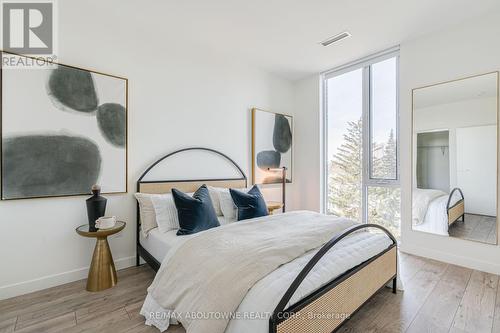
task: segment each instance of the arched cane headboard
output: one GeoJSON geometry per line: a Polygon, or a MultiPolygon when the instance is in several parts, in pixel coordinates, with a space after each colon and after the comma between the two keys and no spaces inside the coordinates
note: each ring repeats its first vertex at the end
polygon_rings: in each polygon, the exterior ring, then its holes
{"type": "MultiPolygon", "coordinates": [[[[184,192],[195,192],[200,186],[204,184],[216,187],[229,188],[242,188],[247,187],[247,177],[241,168],[236,162],[226,155],[214,149],[202,147],[188,147],[170,153],[162,157],[150,165],[139,178],[137,181],[136,191],[140,193],[159,194],[166,193],[170,193],[172,188],[178,189],[184,192]],[[175,155],[190,151],[201,151],[215,154],[223,158],[235,167],[241,177],[234,178],[208,179],[186,179],[188,180],[179,179],[144,180],[148,173],[162,162],[175,155]]],[[[160,264],[140,245],[139,233],[140,231],[140,220],[139,207],[137,203],[137,260],[136,264],[139,265],[139,256],[143,257],[151,266],[153,269],[157,270],[160,264]]]]}
{"type": "Polygon", "coordinates": [[[150,193],[154,194],[159,193],[170,193],[172,188],[176,188],[182,191],[189,192],[193,192],[200,186],[203,184],[220,187],[232,187],[239,188],[247,186],[247,178],[240,166],[236,162],[226,155],[214,149],[201,147],[190,147],[177,150],[162,157],[149,166],[139,178],[137,182],[137,192],[144,193],[150,193]],[[195,179],[181,180],[177,179],[173,180],[142,180],[147,176],[149,172],[159,164],[172,156],[188,151],[203,151],[213,153],[220,156],[233,165],[241,176],[237,178],[211,179],[195,179]]]}

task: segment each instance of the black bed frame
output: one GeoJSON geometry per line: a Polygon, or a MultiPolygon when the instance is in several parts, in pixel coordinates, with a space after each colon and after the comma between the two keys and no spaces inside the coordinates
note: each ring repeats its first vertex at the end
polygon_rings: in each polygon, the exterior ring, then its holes
{"type": "MultiPolygon", "coordinates": [[[[140,184],[149,183],[185,182],[192,181],[192,182],[217,181],[244,180],[247,187],[248,181],[244,172],[236,162],[226,155],[214,149],[202,147],[189,147],[187,148],[180,149],[163,156],[148,167],[138,179],[136,185],[136,191],[140,191],[140,184]],[[180,153],[186,152],[187,151],[204,151],[213,153],[222,157],[233,165],[237,170],[241,176],[240,178],[216,179],[199,179],[181,180],[177,179],[173,180],[167,180],[145,181],[143,179],[153,168],[166,159],[180,153]]],[[[136,207],[136,266],[139,266],[141,257],[148,263],[153,270],[158,271],[160,267],[161,263],[156,260],[140,243],[140,216],[139,205],[137,202],[136,207]]]]}
{"type": "MultiPolygon", "coordinates": [[[[276,333],[278,325],[289,318],[296,313],[341,283],[345,280],[359,271],[392,249],[397,246],[397,241],[393,235],[385,228],[376,224],[360,224],[349,228],[340,233],[335,236],[319,250],[305,266],[292,283],[274,310],[269,321],[269,333],[276,333]],[[285,308],[288,303],[296,291],[309,273],[325,254],[344,238],[349,235],[359,230],[368,228],[374,228],[382,230],[392,241],[392,244],[385,250],[373,257],[347,271],[324,286],[287,308],[285,308]]],[[[396,295],[397,289],[397,273],[386,282],[389,283],[392,279],[392,292],[396,295]]],[[[344,320],[332,333],[340,329],[347,320],[344,320]]],[[[353,314],[371,299],[371,296],[366,302],[359,306],[353,314]]]]}
{"type": "MultiPolygon", "coordinates": [[[[365,267],[395,247],[397,247],[397,242],[394,236],[385,228],[379,225],[373,224],[360,224],[349,228],[334,237],[319,250],[305,266],[292,283],[285,293],[270,317],[269,324],[269,333],[276,333],[278,325],[292,314],[296,313],[341,283],[345,280],[365,267]],[[288,303],[296,291],[308,274],[326,253],[347,236],[359,230],[369,228],[375,228],[380,230],[386,234],[393,242],[387,249],[366,261],[347,271],[327,284],[291,306],[287,308],[285,308],[288,303]]],[[[241,168],[230,158],[226,155],[213,149],[200,147],[191,147],[178,150],[168,154],[162,157],[147,168],[137,181],[137,191],[139,191],[141,183],[158,183],[200,181],[215,181],[244,180],[247,185],[247,178],[241,168]],[[241,178],[219,179],[166,180],[152,181],[144,181],[143,179],[148,173],[153,168],[161,162],[170,157],[179,153],[193,150],[206,151],[214,153],[221,156],[234,165],[241,175],[241,178]]],[[[158,271],[161,265],[147,250],[143,248],[139,240],[140,222],[139,206],[137,202],[137,244],[136,265],[139,266],[141,257],[148,263],[153,270],[158,271]]],[[[392,292],[396,294],[397,282],[397,273],[386,282],[389,283],[392,279],[392,292]]],[[[335,329],[335,333],[347,320],[345,320],[335,329]]],[[[362,307],[357,308],[356,312],[362,307]]],[[[372,298],[370,297],[365,303],[372,298]]]]}

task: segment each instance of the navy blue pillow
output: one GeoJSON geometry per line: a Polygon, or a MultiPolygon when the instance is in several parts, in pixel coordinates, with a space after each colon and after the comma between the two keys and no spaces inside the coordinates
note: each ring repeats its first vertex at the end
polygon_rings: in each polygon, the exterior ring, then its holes
{"type": "Polygon", "coordinates": [[[232,189],[230,189],[230,193],[233,200],[238,209],[238,221],[264,216],[268,215],[268,211],[267,206],[263,197],[258,187],[255,185],[246,193],[232,189]]]}
{"type": "Polygon", "coordinates": [[[172,193],[175,205],[177,209],[178,213],[180,228],[177,232],[177,235],[187,235],[192,234],[215,227],[220,225],[218,220],[206,185],[202,185],[193,195],[192,197],[176,189],[172,189],[172,193]]]}

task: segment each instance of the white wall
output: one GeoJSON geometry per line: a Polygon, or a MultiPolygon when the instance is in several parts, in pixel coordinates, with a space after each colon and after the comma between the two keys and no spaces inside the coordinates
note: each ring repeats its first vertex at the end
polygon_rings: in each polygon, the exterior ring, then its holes
{"type": "MultiPolygon", "coordinates": [[[[135,201],[133,197],[136,179],[149,164],[162,155],[179,148],[194,145],[215,148],[229,155],[251,176],[250,151],[251,134],[250,109],[254,107],[291,114],[293,99],[291,83],[232,59],[222,58],[199,46],[165,43],[161,40],[151,40],[140,28],[129,23],[135,12],[114,11],[100,12],[86,2],[59,1],[59,62],[126,77],[129,81],[129,138],[128,179],[129,191],[128,195],[108,195],[108,213],[128,222],[127,229],[109,241],[118,269],[135,264],[135,201]]],[[[86,277],[88,267],[95,240],[79,237],[74,230],[77,226],[86,223],[85,197],[71,197],[0,202],[0,262],[0,299],[86,277]]],[[[264,192],[268,198],[280,200],[280,188],[276,186],[264,192]]]]}
{"type": "Polygon", "coordinates": [[[457,148],[457,185],[463,192],[466,198],[465,203],[465,212],[475,214],[491,216],[497,216],[496,207],[497,202],[496,198],[497,194],[496,182],[497,172],[497,126],[494,125],[458,128],[456,132],[457,148]]]}
{"type": "Polygon", "coordinates": [[[450,190],[450,165],[449,142],[449,131],[434,131],[426,133],[418,133],[414,138],[414,162],[415,170],[414,187],[429,189],[438,189],[448,193],[450,190]]]}
{"type": "Polygon", "coordinates": [[[474,242],[422,233],[411,230],[411,165],[412,161],[410,153],[411,149],[411,89],[431,84],[482,73],[500,70],[500,43],[497,38],[500,33],[500,14],[494,14],[475,21],[468,22],[431,35],[401,44],[400,59],[400,91],[401,151],[402,203],[402,250],[408,252],[429,257],[494,273],[500,273],[500,247],[474,242]]]}
{"type": "Polygon", "coordinates": [[[294,84],[294,108],[295,154],[294,162],[295,172],[295,190],[292,194],[292,201],[295,208],[316,211],[320,211],[322,205],[320,191],[322,185],[321,174],[322,167],[321,164],[321,117],[319,112],[320,108],[321,98],[320,94],[321,90],[320,79],[318,75],[314,75],[310,77],[299,81],[294,84]]]}
{"type": "MultiPolygon", "coordinates": [[[[443,129],[449,131],[449,149],[450,171],[450,189],[458,186],[457,183],[457,150],[459,147],[456,143],[456,132],[458,128],[477,126],[492,125],[496,124],[496,118],[497,102],[496,98],[480,98],[458,101],[458,102],[442,104],[416,109],[413,117],[414,121],[414,147],[416,144],[416,133],[443,129]]],[[[414,167],[416,164],[416,151],[414,148],[414,167]]]]}
{"type": "MultiPolygon", "coordinates": [[[[474,242],[428,234],[411,230],[411,185],[412,169],[411,146],[411,89],[471,75],[500,70],[500,14],[493,14],[475,21],[467,22],[415,40],[401,42],[400,63],[400,106],[402,207],[402,234],[401,249],[404,251],[493,273],[500,274],[500,247],[474,242]]],[[[295,126],[296,132],[316,134],[320,131],[320,104],[317,99],[321,91],[319,84],[312,84],[320,78],[318,74],[294,83],[296,100],[295,119],[306,119],[302,122],[297,121],[295,126]]],[[[296,179],[314,179],[308,186],[309,196],[318,203],[321,190],[320,175],[317,166],[321,157],[319,150],[310,148],[317,141],[313,138],[306,138],[304,142],[296,145],[296,156],[308,156],[311,161],[296,169],[296,179]]],[[[312,205],[307,201],[303,201],[302,208],[318,208],[320,204],[312,205]]],[[[297,197],[294,201],[301,205],[301,199],[297,197]]],[[[295,197],[303,189],[295,190],[295,197]]],[[[356,61],[356,54],[352,58],[356,61]]]]}

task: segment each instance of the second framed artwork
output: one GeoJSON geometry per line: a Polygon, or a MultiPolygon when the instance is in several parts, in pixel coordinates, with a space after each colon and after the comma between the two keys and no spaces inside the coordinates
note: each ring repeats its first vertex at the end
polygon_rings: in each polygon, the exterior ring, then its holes
{"type": "Polygon", "coordinates": [[[282,174],[278,169],[283,167],[287,167],[287,183],[292,183],[293,167],[293,117],[288,115],[271,112],[255,108],[252,108],[252,179],[254,184],[273,184],[282,182],[282,174]]]}
{"type": "MultiPolygon", "coordinates": [[[[97,72],[60,64],[55,64],[40,68],[1,68],[1,146],[2,150],[1,177],[1,199],[5,200],[89,194],[92,184],[100,184],[104,193],[127,193],[127,79],[97,72]]],[[[1,54],[20,62],[27,61],[28,57],[5,53],[1,54]]]]}

